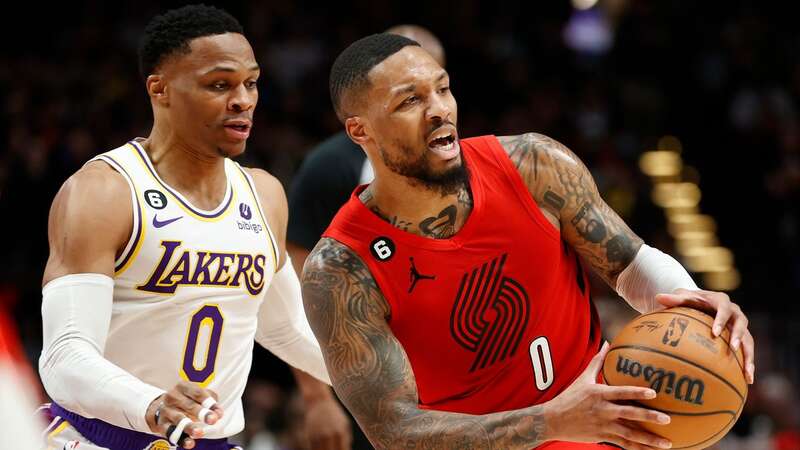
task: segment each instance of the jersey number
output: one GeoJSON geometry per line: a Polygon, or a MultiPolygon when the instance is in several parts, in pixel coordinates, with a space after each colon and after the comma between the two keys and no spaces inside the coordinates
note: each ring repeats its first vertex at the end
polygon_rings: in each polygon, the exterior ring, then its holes
{"type": "Polygon", "coordinates": [[[198,383],[204,387],[213,379],[216,359],[219,346],[224,319],[217,305],[207,303],[192,315],[188,328],[184,356],[180,373],[181,377],[186,380],[198,383]]]}
{"type": "Polygon", "coordinates": [[[532,363],[535,382],[537,389],[543,391],[550,387],[554,380],[554,373],[552,360],[548,341],[545,336],[540,336],[531,342],[529,350],[532,363]]]}

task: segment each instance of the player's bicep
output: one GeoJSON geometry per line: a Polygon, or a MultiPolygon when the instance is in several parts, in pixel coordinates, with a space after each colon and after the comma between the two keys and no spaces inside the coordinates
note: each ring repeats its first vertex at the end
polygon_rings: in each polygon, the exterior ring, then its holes
{"type": "Polygon", "coordinates": [[[534,133],[529,133],[512,139],[500,140],[506,148],[538,205],[553,216],[557,218],[563,239],[573,247],[593,269],[613,287],[618,275],[632,261],[643,242],[601,197],[591,173],[577,156],[562,144],[546,136],[534,133]]]}
{"type": "Polygon", "coordinates": [[[404,406],[417,406],[417,394],[415,381],[407,355],[387,324],[388,307],[367,267],[355,253],[336,241],[324,238],[311,253],[305,265],[302,283],[305,308],[310,324],[320,344],[333,385],[338,395],[372,439],[382,435],[385,427],[389,427],[399,419],[404,406]]]}
{"type": "Polygon", "coordinates": [[[113,276],[116,254],[126,243],[131,231],[132,223],[132,211],[129,189],[123,178],[111,169],[92,165],[76,173],[66,181],[54,198],[48,220],[48,235],[50,252],[43,279],[43,285],[51,280],[68,274],[83,273],[96,273],[113,276]]]}

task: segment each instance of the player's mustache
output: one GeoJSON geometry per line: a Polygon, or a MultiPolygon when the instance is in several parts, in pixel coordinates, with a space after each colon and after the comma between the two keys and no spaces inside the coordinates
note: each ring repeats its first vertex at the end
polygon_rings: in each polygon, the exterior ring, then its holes
{"type": "Polygon", "coordinates": [[[447,120],[445,121],[441,121],[436,123],[431,126],[425,136],[429,136],[440,129],[446,126],[451,126],[455,131],[456,129],[455,124],[451,121],[447,120]]]}

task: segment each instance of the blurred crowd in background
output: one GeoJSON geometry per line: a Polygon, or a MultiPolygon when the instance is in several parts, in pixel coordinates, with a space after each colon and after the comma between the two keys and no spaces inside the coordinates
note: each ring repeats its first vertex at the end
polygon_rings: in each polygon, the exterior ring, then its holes
{"type": "MultiPolygon", "coordinates": [[[[262,69],[254,128],[242,163],[267,169],[287,186],[310,147],[341,128],[329,103],[327,75],[335,55],[356,39],[404,22],[426,26],[442,40],[458,110],[460,136],[537,131],[555,138],[574,150],[590,168],[606,201],[651,245],[675,254],[663,213],[650,199],[651,182],[638,168],[639,155],[655,148],[662,135],[676,136],[682,144],[682,157],[702,191],[701,210],[716,219],[720,242],[732,250],[742,281],[729,295],[748,313],[757,346],[757,376],[742,417],[721,449],[800,449],[800,140],[800,34],[794,17],[777,2],[712,2],[631,0],[526,2],[484,1],[432,2],[355,0],[347,2],[232,2],[220,4],[242,22],[262,69]]],[[[136,46],[145,23],[153,16],[180,3],[144,1],[122,5],[117,2],[88,1],[53,4],[45,14],[26,5],[10,6],[4,23],[0,70],[0,218],[2,266],[0,273],[0,308],[10,311],[21,334],[26,354],[34,368],[41,348],[40,281],[47,254],[47,219],[49,204],[62,182],[89,158],[149,132],[152,111],[137,69],[136,46]]],[[[259,349],[245,399],[248,449],[306,449],[301,426],[303,409],[286,367],[259,349]]],[[[594,296],[604,320],[609,339],[633,312],[596,278],[594,296]]]]}

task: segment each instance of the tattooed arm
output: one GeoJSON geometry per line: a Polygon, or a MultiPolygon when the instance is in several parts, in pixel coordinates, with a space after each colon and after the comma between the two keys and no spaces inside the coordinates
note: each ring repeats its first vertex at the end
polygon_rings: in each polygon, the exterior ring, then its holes
{"type": "MultiPolygon", "coordinates": [[[[558,225],[564,238],[594,269],[615,290],[620,291],[617,281],[621,272],[627,268],[636,257],[643,242],[601,198],[591,174],[575,154],[558,142],[541,134],[529,133],[521,135],[498,138],[521,175],[531,194],[545,214],[558,225]]],[[[687,306],[715,314],[713,333],[718,336],[726,326],[731,329],[731,346],[737,349],[741,343],[746,363],[745,372],[748,382],[752,383],[754,378],[754,340],[747,328],[748,320],[740,308],[725,293],[692,289],[678,288],[670,292],[653,292],[639,288],[647,294],[646,302],[653,308],[687,306]]],[[[637,276],[644,278],[645,284],[656,285],[659,277],[663,277],[659,270],[677,270],[683,272],[677,279],[685,277],[691,282],[691,278],[680,265],[669,257],[656,255],[656,270],[644,271],[637,276]]]]}
{"type": "Polygon", "coordinates": [[[563,237],[593,268],[613,289],[616,285],[617,277],[632,261],[643,242],[601,198],[591,174],[578,157],[562,144],[546,136],[534,132],[516,136],[498,137],[536,202],[546,215],[560,230],[563,237]]]}
{"type": "Polygon", "coordinates": [[[616,422],[620,417],[654,421],[658,413],[631,406],[621,406],[610,403],[611,399],[645,399],[648,388],[599,386],[595,382],[605,352],[599,353],[581,377],[557,398],[544,404],[518,410],[482,415],[471,415],[419,409],[415,378],[406,354],[388,326],[389,306],[365,264],[354,252],[335,240],[323,238],[309,256],[303,271],[303,294],[306,314],[320,344],[335,391],[356,419],[376,449],[530,449],[548,440],[557,439],[588,442],[609,441],[637,449],[652,447],[639,446],[621,437],[623,433],[637,442],[652,442],[657,438],[616,422]]]}

